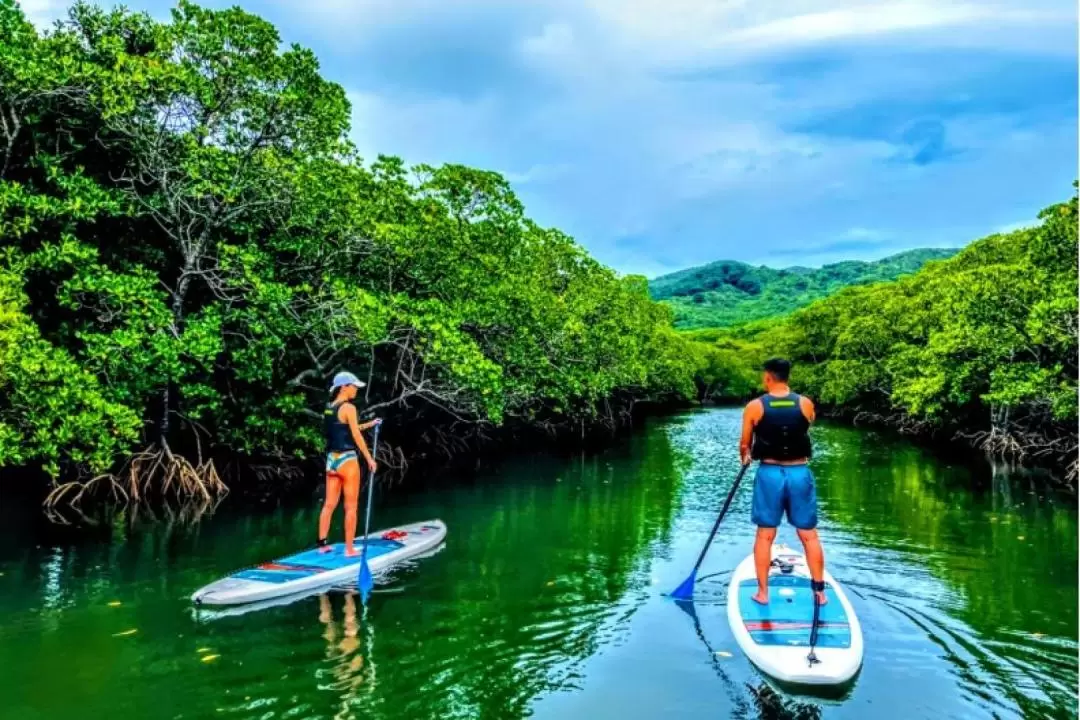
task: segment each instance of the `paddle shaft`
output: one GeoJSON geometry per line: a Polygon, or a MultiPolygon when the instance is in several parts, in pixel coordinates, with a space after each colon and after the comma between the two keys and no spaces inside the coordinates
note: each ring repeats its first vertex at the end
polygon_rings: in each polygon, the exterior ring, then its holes
{"type": "Polygon", "coordinates": [[[749,464],[742,466],[729,492],[722,508],[715,522],[708,539],[701,551],[693,570],[692,574],[696,574],[702,563],[712,542],[720,524],[726,514],[749,464]]]}
{"type": "MultiPolygon", "coordinates": [[[[366,556],[367,538],[370,531],[370,520],[375,472],[371,472],[368,478],[368,487],[365,516],[364,534],[362,544],[362,556],[366,556]]],[[[376,457],[380,427],[380,425],[375,425],[371,452],[372,458],[376,457]]]]}

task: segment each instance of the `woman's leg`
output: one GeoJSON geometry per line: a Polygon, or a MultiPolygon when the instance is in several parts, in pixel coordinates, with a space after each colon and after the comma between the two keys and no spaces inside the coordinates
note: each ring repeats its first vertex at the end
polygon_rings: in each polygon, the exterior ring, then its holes
{"type": "Polygon", "coordinates": [[[325,541],[328,535],[333,515],[340,498],[342,487],[342,478],[340,474],[336,472],[326,472],[326,492],[324,502],[319,521],[318,538],[321,541],[325,541]]]}
{"type": "Polygon", "coordinates": [[[360,467],[358,458],[345,463],[339,468],[339,472],[342,476],[343,481],[345,512],[344,528],[345,540],[345,554],[351,556],[360,554],[353,546],[357,523],[357,511],[360,486],[360,467]]]}

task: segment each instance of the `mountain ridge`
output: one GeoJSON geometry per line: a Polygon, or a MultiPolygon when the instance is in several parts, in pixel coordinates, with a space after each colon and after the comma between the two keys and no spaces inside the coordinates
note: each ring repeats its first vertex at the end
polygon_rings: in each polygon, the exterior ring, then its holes
{"type": "Polygon", "coordinates": [[[683,329],[729,326],[786,314],[849,286],[893,280],[916,271],[930,261],[946,259],[956,254],[961,248],[918,248],[905,251],[874,261],[845,260],[815,268],[796,265],[778,269],[763,265],[752,265],[738,261],[721,260],[663,275],[649,281],[649,290],[654,299],[666,303],[674,309],[676,327],[683,329]]]}

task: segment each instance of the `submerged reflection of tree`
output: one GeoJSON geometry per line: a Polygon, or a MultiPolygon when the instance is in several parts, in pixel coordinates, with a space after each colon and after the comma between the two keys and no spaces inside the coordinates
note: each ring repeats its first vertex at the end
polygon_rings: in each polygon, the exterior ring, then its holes
{"type": "Polygon", "coordinates": [[[358,614],[356,592],[348,591],[343,594],[343,611],[340,629],[334,621],[333,607],[329,593],[319,594],[319,620],[325,627],[323,635],[327,642],[327,660],[333,663],[330,670],[335,680],[325,688],[340,693],[340,711],[333,717],[343,719],[353,717],[352,711],[371,697],[375,689],[375,664],[372,657],[374,629],[367,615],[367,608],[362,604],[358,614]]]}

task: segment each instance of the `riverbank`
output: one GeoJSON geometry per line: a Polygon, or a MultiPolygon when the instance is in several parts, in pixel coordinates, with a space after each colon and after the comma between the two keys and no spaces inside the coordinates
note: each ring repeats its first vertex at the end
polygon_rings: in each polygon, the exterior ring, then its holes
{"type": "MultiPolygon", "coordinates": [[[[854,409],[827,405],[817,405],[817,412],[820,420],[855,429],[870,430],[892,441],[905,441],[925,449],[944,462],[958,462],[981,469],[975,477],[986,477],[1002,473],[1026,478],[1042,491],[1073,498],[1077,496],[1076,459],[1074,454],[1064,454],[1020,461],[996,456],[982,447],[980,443],[956,429],[933,428],[922,424],[904,426],[879,415],[854,409]]],[[[718,401],[702,402],[700,406],[707,409],[741,409],[748,400],[723,399],[718,401]]]]}
{"type": "Polygon", "coordinates": [[[1077,421],[1078,327],[1077,243],[1078,203],[1075,186],[1067,198],[1044,209],[1030,227],[977,239],[950,259],[931,262],[918,271],[894,281],[850,287],[788,315],[724,329],[687,332],[703,360],[698,386],[720,395],[743,397],[756,391],[760,365],[767,357],[782,356],[793,362],[793,385],[816,401],[822,412],[928,439],[960,440],[1005,461],[1048,465],[1060,469],[1059,475],[1075,492],[1080,444],[1077,421]]]}

